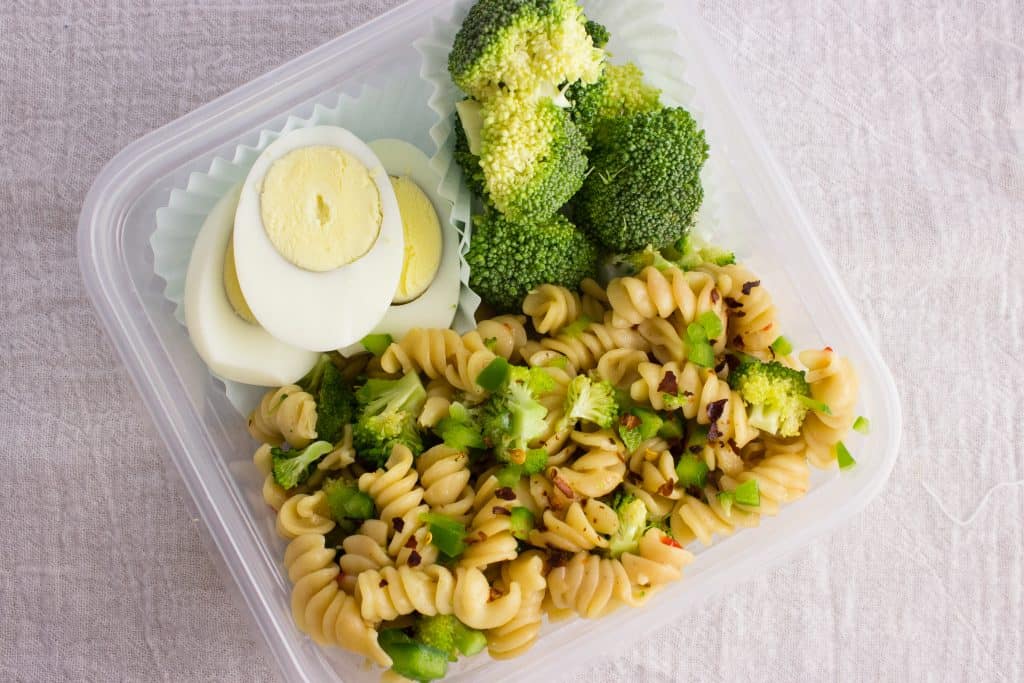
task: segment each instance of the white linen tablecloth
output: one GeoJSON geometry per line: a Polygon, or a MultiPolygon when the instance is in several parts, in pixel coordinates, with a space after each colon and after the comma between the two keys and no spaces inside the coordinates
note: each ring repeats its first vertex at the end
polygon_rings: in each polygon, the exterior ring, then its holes
{"type": "MultiPolygon", "coordinates": [[[[1018,2],[727,0],[700,4],[703,14],[886,358],[900,386],[905,422],[901,454],[887,488],[864,512],[775,569],[760,573],[635,649],[595,663],[575,680],[870,681],[1024,681],[1024,360],[1024,7],[1018,2]]],[[[7,0],[0,4],[0,554],[0,681],[273,680],[277,675],[219,574],[181,497],[179,482],[165,475],[163,450],[84,293],[75,258],[75,225],[84,195],[101,166],[128,142],[397,4],[392,0],[69,0],[7,0]]]]}

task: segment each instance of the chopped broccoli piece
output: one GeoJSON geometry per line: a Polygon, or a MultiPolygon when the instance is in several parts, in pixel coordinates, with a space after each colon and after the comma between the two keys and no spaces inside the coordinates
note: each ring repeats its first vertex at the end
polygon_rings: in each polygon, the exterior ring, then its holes
{"type": "Polygon", "coordinates": [[[306,479],[312,466],[324,456],[332,451],[334,447],[331,443],[324,441],[317,441],[300,450],[283,450],[279,448],[272,449],[272,471],[275,482],[284,489],[291,489],[303,483],[306,479]]]}
{"type": "Polygon", "coordinates": [[[509,91],[530,92],[546,84],[555,87],[580,80],[593,83],[600,77],[605,53],[594,46],[592,37],[588,34],[582,10],[574,0],[479,0],[470,10],[454,40],[448,64],[453,81],[466,92],[480,100],[509,91]]]}
{"type": "Polygon", "coordinates": [[[580,223],[608,250],[620,252],[637,251],[649,245],[660,248],[682,238],[688,231],[703,198],[699,172],[707,157],[708,149],[703,132],[688,112],[680,108],[668,108],[656,111],[611,120],[601,127],[590,158],[591,168],[576,201],[580,223]]]}
{"type": "Polygon", "coordinates": [[[867,417],[862,416],[858,416],[852,426],[852,429],[857,432],[865,435],[870,433],[870,423],[867,417]]]}
{"type": "Polygon", "coordinates": [[[498,470],[495,475],[500,485],[505,486],[514,486],[522,477],[543,472],[547,465],[549,455],[546,449],[531,449],[525,452],[515,451],[509,457],[517,460],[521,453],[524,461],[520,462],[513,462],[498,470]]]}
{"type": "Polygon", "coordinates": [[[429,526],[431,537],[431,543],[436,546],[445,557],[455,558],[462,554],[466,547],[465,539],[466,533],[466,526],[454,518],[438,513],[424,513],[420,519],[429,526]]]}
{"type": "Polygon", "coordinates": [[[481,449],[486,447],[478,420],[477,411],[469,408],[459,402],[453,402],[449,408],[449,415],[441,420],[434,429],[435,433],[448,447],[459,450],[465,450],[470,448],[481,449]]]}
{"type": "Polygon", "coordinates": [[[618,406],[616,402],[614,388],[609,382],[594,380],[584,375],[579,375],[570,382],[564,402],[564,419],[569,423],[573,424],[579,420],[589,422],[603,428],[610,428],[618,415],[618,406]]]}
{"type": "Polygon", "coordinates": [[[447,674],[448,656],[445,652],[412,639],[400,629],[391,628],[381,630],[378,637],[378,643],[392,660],[392,670],[397,674],[416,681],[430,681],[443,678],[447,674]]]}
{"type": "Polygon", "coordinates": [[[547,428],[546,418],[548,410],[539,401],[530,386],[535,374],[527,369],[513,367],[507,382],[499,391],[493,393],[482,407],[482,429],[485,440],[494,450],[499,462],[514,462],[521,465],[529,448],[529,443],[543,435],[547,428]]]}
{"type": "Polygon", "coordinates": [[[536,367],[510,366],[509,379],[526,385],[533,394],[538,397],[546,393],[553,391],[555,387],[555,382],[551,375],[541,367],[536,367]]]}
{"type": "Polygon", "coordinates": [[[525,541],[528,539],[530,531],[534,529],[535,525],[535,519],[533,514],[528,508],[522,507],[515,507],[511,509],[510,520],[510,527],[512,535],[519,540],[525,541]]]}
{"type": "Polygon", "coordinates": [[[753,360],[742,363],[730,373],[728,381],[733,390],[737,391],[750,408],[748,418],[749,423],[756,428],[783,437],[797,436],[808,410],[807,400],[810,396],[810,387],[803,372],[787,367],[776,361],[764,362],[753,360]]]}
{"type": "Polygon", "coordinates": [[[685,428],[681,419],[677,416],[671,416],[664,420],[662,425],[657,432],[658,436],[669,441],[681,439],[685,433],[685,428]]]}
{"type": "Polygon", "coordinates": [[[519,311],[523,300],[530,291],[543,284],[556,284],[575,290],[583,279],[593,275],[597,251],[587,236],[561,215],[556,215],[546,221],[530,224],[515,223],[495,212],[475,218],[473,238],[466,259],[470,267],[470,286],[490,304],[501,311],[519,311]]]}
{"type": "Polygon", "coordinates": [[[611,120],[636,114],[656,111],[661,109],[660,90],[644,83],[642,71],[634,64],[628,63],[623,65],[606,65],[603,75],[596,83],[590,85],[579,83],[572,86],[567,93],[568,99],[573,102],[572,116],[574,121],[589,139],[593,138],[595,131],[611,120]]]}
{"type": "Polygon", "coordinates": [[[686,488],[692,487],[703,488],[706,483],[709,468],[704,459],[699,456],[692,453],[684,453],[680,458],[676,468],[676,472],[680,485],[686,488]]]}
{"type": "Polygon", "coordinates": [[[344,427],[354,421],[354,395],[351,388],[333,363],[328,363],[323,371],[316,402],[317,419],[316,426],[318,439],[338,443],[342,438],[344,427]]]}
{"type": "Polygon", "coordinates": [[[376,508],[373,499],[367,494],[359,490],[355,482],[339,478],[328,480],[322,487],[332,517],[335,521],[340,523],[344,520],[365,520],[376,516],[376,508]]]}
{"type": "Polygon", "coordinates": [[[503,386],[508,377],[510,370],[510,366],[508,362],[505,358],[498,356],[480,372],[476,379],[476,383],[485,390],[491,392],[496,391],[503,386]]]}
{"type": "Polygon", "coordinates": [[[771,344],[771,348],[774,353],[779,356],[785,356],[789,354],[793,351],[792,343],[784,336],[780,336],[771,344]]]}
{"type": "Polygon", "coordinates": [[[418,642],[443,652],[448,656],[449,661],[457,661],[458,655],[471,656],[480,652],[486,645],[486,638],[482,632],[468,627],[452,615],[434,615],[432,616],[421,616],[413,627],[414,637],[418,642]]]}
{"type": "Polygon", "coordinates": [[[610,39],[610,34],[607,28],[603,25],[595,21],[589,20],[585,22],[585,28],[587,33],[591,38],[594,46],[602,49],[606,46],[610,39]]]}
{"type": "Polygon", "coordinates": [[[758,483],[756,479],[751,479],[739,484],[733,491],[720,491],[717,495],[718,499],[725,511],[727,515],[731,514],[732,505],[737,504],[749,507],[759,507],[760,503],[760,497],[758,483]]]}
{"type": "Polygon", "coordinates": [[[385,333],[383,334],[374,334],[368,335],[361,340],[361,345],[369,352],[378,357],[382,355],[392,343],[393,339],[391,335],[385,333]]]}
{"type": "Polygon", "coordinates": [[[631,495],[620,495],[615,502],[614,506],[619,522],[618,528],[609,540],[608,550],[611,557],[616,558],[627,552],[635,552],[639,545],[640,540],[647,527],[647,509],[643,501],[631,495]]]}
{"type": "Polygon", "coordinates": [[[382,467],[389,457],[394,446],[399,443],[406,445],[414,454],[418,454],[424,449],[417,424],[417,417],[427,395],[416,372],[411,372],[399,380],[371,379],[355,393],[360,409],[360,414],[353,431],[353,438],[358,458],[371,467],[382,467]]]}
{"type": "Polygon", "coordinates": [[[844,443],[840,441],[835,446],[837,462],[840,469],[848,469],[852,467],[856,464],[856,461],[844,443]]]}
{"type": "Polygon", "coordinates": [[[620,437],[630,453],[635,452],[640,446],[642,442],[655,436],[663,426],[664,421],[657,413],[637,406],[632,406],[620,417],[618,428],[620,437]]]}

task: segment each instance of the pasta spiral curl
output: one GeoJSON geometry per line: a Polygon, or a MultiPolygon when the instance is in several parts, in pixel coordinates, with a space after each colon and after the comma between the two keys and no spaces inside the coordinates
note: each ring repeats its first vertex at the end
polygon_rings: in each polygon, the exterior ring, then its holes
{"type": "Polygon", "coordinates": [[[757,353],[766,351],[779,335],[779,325],[777,321],[777,311],[771,296],[765,287],[761,286],[760,279],[743,266],[738,265],[716,266],[707,264],[698,269],[718,278],[724,302],[729,311],[727,331],[730,344],[748,352],[757,353]]]}
{"type": "Polygon", "coordinates": [[[416,328],[408,332],[400,341],[392,343],[381,356],[380,363],[383,370],[388,373],[400,373],[421,372],[431,379],[445,378],[447,367],[460,349],[464,349],[464,342],[457,333],[449,329],[430,329],[416,328]]]}
{"type": "Polygon", "coordinates": [[[320,490],[311,495],[300,493],[293,495],[284,502],[277,516],[276,523],[276,528],[279,535],[286,539],[292,539],[307,534],[328,534],[336,525],[327,506],[325,494],[320,490]]]}
{"type": "Polygon", "coordinates": [[[679,480],[675,470],[675,460],[669,449],[668,443],[663,439],[656,437],[642,442],[638,448],[631,454],[628,465],[630,471],[639,477],[639,485],[647,492],[672,499],[678,499],[683,493],[675,487],[679,480]]]}
{"type": "Polygon", "coordinates": [[[572,552],[608,547],[608,540],[599,534],[577,500],[570,504],[562,519],[550,509],[543,513],[543,529],[533,529],[528,536],[530,544],[538,547],[551,548],[572,552]]]}
{"type": "Polygon", "coordinates": [[[550,284],[545,284],[529,293],[525,298],[522,305],[523,313],[531,318],[535,330],[540,334],[556,334],[564,327],[578,318],[582,312],[582,304],[578,294],[564,287],[550,284]]]}
{"type": "MultiPolygon", "coordinates": [[[[485,345],[496,354],[503,357],[507,360],[516,361],[519,357],[519,350],[527,341],[527,332],[525,326],[525,317],[516,315],[501,315],[480,322],[476,328],[476,332],[485,345]]],[[[468,346],[472,346],[468,334],[464,339],[468,346]]]]}
{"type": "Polygon", "coordinates": [[[519,504],[519,497],[515,489],[501,487],[495,475],[491,474],[486,476],[476,492],[473,503],[474,516],[469,526],[467,537],[468,546],[460,558],[460,567],[484,568],[498,562],[514,559],[518,552],[518,542],[511,532],[511,520],[509,515],[511,508],[519,504]]]}
{"type": "Polygon", "coordinates": [[[672,267],[661,270],[650,265],[635,277],[618,278],[609,283],[607,294],[613,313],[611,323],[615,327],[626,328],[638,325],[646,320],[654,318],[667,318],[678,310],[685,325],[691,323],[703,312],[712,311],[725,324],[724,304],[715,279],[711,274],[695,271],[685,271],[672,267]]]}
{"type": "Polygon", "coordinates": [[[806,444],[808,460],[818,468],[829,468],[836,459],[835,448],[837,443],[843,439],[855,420],[855,408],[859,386],[859,379],[849,359],[840,357],[830,349],[802,351],[799,355],[800,362],[807,368],[806,378],[811,388],[812,397],[828,406],[831,414],[813,411],[806,417],[801,434],[806,444]]]}
{"type": "Polygon", "coordinates": [[[317,465],[317,469],[321,471],[329,471],[342,469],[351,465],[355,460],[355,450],[353,444],[353,430],[352,425],[344,425],[342,438],[333,451],[326,455],[317,465]]]}
{"type": "Polygon", "coordinates": [[[454,397],[454,391],[445,379],[438,378],[429,381],[426,387],[426,398],[418,418],[418,424],[424,428],[432,428],[449,415],[449,409],[454,397]]]}
{"type": "Polygon", "coordinates": [[[316,436],[316,404],[313,397],[296,385],[287,385],[266,393],[255,410],[251,414],[248,421],[249,432],[258,441],[279,447],[285,440],[294,448],[302,448],[309,444],[316,436]]]}
{"type": "Polygon", "coordinates": [[[713,487],[707,486],[704,491],[707,503],[693,496],[687,495],[681,499],[672,513],[670,523],[672,536],[685,546],[696,538],[705,546],[710,546],[713,542],[713,535],[727,536],[732,534],[736,527],[757,527],[761,517],[756,513],[746,511],[736,504],[728,511],[722,506],[713,487]]]}
{"type": "Polygon", "coordinates": [[[581,372],[593,369],[604,354],[613,349],[634,349],[647,352],[651,346],[636,330],[619,328],[600,322],[591,322],[581,332],[572,334],[563,333],[556,336],[543,338],[540,342],[542,347],[556,352],[564,356],[571,367],[577,372],[581,372]]]}
{"type": "Polygon", "coordinates": [[[723,477],[721,483],[723,489],[731,490],[740,484],[750,480],[756,480],[758,485],[760,504],[755,510],[761,515],[776,515],[782,504],[798,499],[805,495],[809,487],[810,472],[807,460],[802,450],[802,444],[796,442],[797,450],[778,450],[768,447],[770,455],[750,469],[739,473],[734,477],[723,477]]]}
{"type": "Polygon", "coordinates": [[[455,579],[449,570],[439,565],[431,565],[425,568],[399,567],[385,567],[379,570],[366,570],[357,577],[355,593],[363,619],[372,623],[393,619],[416,612],[429,616],[440,614],[452,614],[455,589],[455,579]]]}
{"type": "Polygon", "coordinates": [[[648,361],[648,356],[646,352],[634,349],[612,349],[603,354],[598,361],[596,373],[603,379],[620,389],[626,389],[640,377],[637,370],[640,364],[648,361]]]}
{"type": "Polygon", "coordinates": [[[506,590],[514,581],[521,586],[522,598],[520,608],[513,618],[505,624],[486,632],[489,654],[495,659],[507,659],[517,657],[531,648],[536,641],[543,620],[543,603],[546,592],[545,564],[543,555],[537,551],[528,551],[502,567],[502,587],[506,590]]]}
{"type": "Polygon", "coordinates": [[[682,569],[693,560],[693,555],[659,529],[651,528],[643,535],[636,553],[624,553],[621,559],[622,564],[632,583],[637,586],[655,588],[680,579],[682,575],[682,569]]]}
{"type": "Polygon", "coordinates": [[[364,571],[380,569],[387,566],[393,566],[393,562],[386,549],[387,543],[388,525],[380,520],[371,519],[363,522],[358,533],[346,537],[342,543],[343,554],[339,557],[339,564],[342,572],[341,583],[346,592],[352,592],[355,587],[356,578],[364,571]]]}
{"type": "Polygon", "coordinates": [[[383,469],[363,474],[358,481],[359,489],[369,495],[375,502],[380,519],[386,524],[390,524],[394,531],[388,546],[388,553],[399,565],[424,563],[428,564],[436,561],[437,549],[427,541],[428,531],[420,517],[430,509],[422,504],[424,489],[419,485],[417,472],[413,467],[414,457],[406,446],[400,444],[395,446],[383,469]]]}
{"type": "Polygon", "coordinates": [[[384,667],[391,666],[392,661],[378,644],[377,630],[363,620],[355,599],[341,591],[336,580],[340,570],[333,560],[336,551],[327,548],[324,536],[317,534],[305,534],[291,541],[285,552],[284,563],[294,587],[291,602],[293,617],[299,629],[309,634],[317,643],[336,645],[366,657],[384,667]]]}
{"type": "Polygon", "coordinates": [[[573,441],[587,449],[587,452],[564,467],[552,466],[546,471],[547,476],[557,488],[563,491],[567,485],[576,495],[586,498],[595,498],[608,494],[623,481],[626,467],[623,447],[621,443],[610,430],[601,430],[594,432],[573,432],[571,437],[573,441]]]}
{"type": "Polygon", "coordinates": [[[454,598],[454,612],[457,618],[469,627],[480,630],[496,629],[508,623],[519,613],[522,603],[522,588],[515,579],[508,584],[507,591],[499,597],[492,599],[495,592],[482,571],[476,568],[459,567],[456,571],[456,586],[454,598]]]}
{"type": "Polygon", "coordinates": [[[253,461],[257,468],[264,477],[262,492],[263,499],[274,511],[279,511],[290,496],[286,490],[275,482],[272,472],[272,447],[268,444],[263,444],[254,452],[253,461]]]}
{"type": "Polygon", "coordinates": [[[603,320],[607,311],[608,305],[608,298],[605,290],[596,281],[591,278],[585,278],[580,285],[582,314],[591,320],[603,320]]]}
{"type": "Polygon", "coordinates": [[[444,514],[466,522],[473,505],[474,493],[470,484],[469,457],[467,453],[439,444],[427,450],[417,459],[416,464],[421,483],[425,491],[423,500],[430,506],[432,512],[444,514]]]}
{"type": "Polygon", "coordinates": [[[606,615],[623,605],[638,606],[644,602],[643,597],[634,591],[630,578],[620,561],[605,558],[585,552],[575,554],[565,565],[552,569],[548,576],[548,595],[552,606],[557,610],[572,611],[584,618],[596,618],[606,615]]]}

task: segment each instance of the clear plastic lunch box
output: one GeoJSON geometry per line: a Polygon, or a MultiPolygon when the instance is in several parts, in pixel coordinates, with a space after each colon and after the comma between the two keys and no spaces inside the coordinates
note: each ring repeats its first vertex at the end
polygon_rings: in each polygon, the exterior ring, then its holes
{"type": "MultiPolygon", "coordinates": [[[[420,59],[413,42],[430,31],[432,17],[452,18],[459,0],[414,0],[270,72],[128,146],[101,171],[86,199],[79,222],[78,255],[86,287],[100,316],[152,416],[173,465],[185,483],[196,515],[205,522],[214,546],[287,681],[376,681],[377,675],[348,653],[320,648],[295,628],[290,612],[288,580],[280,565],[285,543],[274,533],[273,514],[261,500],[261,479],[250,461],[254,447],[243,421],[191,347],[186,330],[173,317],[173,306],[163,296],[163,282],[154,275],[150,243],[156,210],[166,204],[171,188],[184,186],[190,172],[209,167],[210,161],[292,114],[303,115],[323,92],[370,84],[385,88],[395,73],[419,74],[420,59]]],[[[861,413],[872,418],[870,436],[852,435],[848,442],[859,463],[849,471],[816,472],[811,492],[757,528],[744,530],[698,553],[682,581],[666,589],[642,609],[621,610],[605,620],[549,623],[537,645],[524,657],[502,664],[480,655],[452,668],[450,680],[486,679],[491,681],[557,679],[603,655],[624,650],[631,642],[674,619],[714,593],[770,565],[860,510],[882,488],[894,465],[901,428],[900,407],[893,379],[760,132],[750,119],[708,38],[708,31],[690,1],[671,0],[661,20],[678,29],[678,52],[686,56],[686,78],[697,91],[713,155],[720,155],[729,199],[721,208],[718,241],[733,248],[760,275],[776,299],[786,334],[801,348],[829,344],[852,359],[861,374],[861,413]]]]}

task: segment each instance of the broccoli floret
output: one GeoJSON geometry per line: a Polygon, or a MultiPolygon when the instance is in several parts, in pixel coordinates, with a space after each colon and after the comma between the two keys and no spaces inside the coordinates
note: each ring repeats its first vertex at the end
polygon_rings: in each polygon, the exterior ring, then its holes
{"type": "Polygon", "coordinates": [[[635,276],[649,266],[653,266],[661,270],[673,267],[675,264],[666,259],[660,252],[649,246],[642,251],[620,254],[615,253],[603,255],[597,266],[598,281],[606,285],[612,280],[620,277],[635,276]]]}
{"type": "Polygon", "coordinates": [[[466,92],[481,101],[500,92],[515,91],[532,91],[544,83],[556,86],[577,81],[594,82],[600,77],[604,58],[603,51],[595,47],[592,38],[588,35],[582,10],[575,0],[479,0],[470,10],[454,40],[448,64],[453,81],[466,92]]]}
{"type": "Polygon", "coordinates": [[[316,400],[317,421],[316,426],[318,439],[338,443],[342,438],[344,427],[354,421],[354,395],[351,388],[334,364],[329,362],[323,372],[316,400]]]}
{"type": "Polygon", "coordinates": [[[748,418],[749,423],[757,428],[782,437],[797,436],[807,412],[811,393],[803,372],[787,367],[776,361],[766,362],[748,360],[733,370],[728,377],[728,383],[743,399],[750,408],[748,418]]]}
{"type": "Polygon", "coordinates": [[[414,681],[430,681],[444,678],[447,673],[448,663],[448,655],[442,651],[414,640],[401,630],[396,628],[388,628],[380,631],[377,642],[392,660],[392,671],[414,681]]]}
{"type": "Polygon", "coordinates": [[[618,428],[620,437],[630,453],[636,451],[640,446],[642,442],[655,436],[664,425],[664,420],[655,412],[637,406],[633,406],[623,413],[619,421],[618,428]]]}
{"type": "Polygon", "coordinates": [[[585,24],[586,33],[590,36],[595,47],[603,49],[607,45],[610,40],[610,34],[608,30],[604,25],[592,20],[588,20],[585,24]]]}
{"type": "Polygon", "coordinates": [[[486,638],[482,632],[468,627],[453,615],[420,616],[414,627],[414,638],[421,643],[445,653],[452,662],[457,661],[459,654],[466,656],[471,656],[480,652],[486,645],[486,638]]]}
{"type": "Polygon", "coordinates": [[[576,210],[581,223],[607,250],[621,252],[638,251],[649,245],[659,248],[681,239],[688,231],[703,198],[699,173],[709,153],[704,134],[688,112],[680,108],[667,108],[659,111],[614,119],[603,125],[595,139],[590,171],[576,201],[576,210]]]}
{"type": "Polygon", "coordinates": [[[693,235],[687,235],[663,250],[664,257],[679,267],[685,270],[692,270],[706,263],[721,266],[734,264],[736,260],[733,252],[721,248],[707,243],[693,235]]]}
{"type": "Polygon", "coordinates": [[[320,355],[317,361],[314,365],[296,384],[305,391],[315,396],[319,390],[326,369],[333,364],[328,354],[325,353],[320,355]]]}
{"type": "Polygon", "coordinates": [[[358,458],[370,467],[381,467],[386,462],[396,444],[404,444],[415,454],[420,454],[423,446],[416,419],[425,401],[426,393],[417,374],[412,372],[397,380],[371,379],[357,392],[356,397],[360,410],[360,414],[353,431],[353,439],[358,458]]]}
{"type": "Polygon", "coordinates": [[[530,372],[512,372],[504,387],[492,394],[482,408],[482,429],[485,441],[493,449],[499,461],[520,464],[524,462],[530,442],[539,437],[546,431],[547,425],[545,419],[548,411],[537,399],[530,387],[530,372]]]}
{"type": "Polygon", "coordinates": [[[450,448],[461,450],[465,450],[470,448],[479,449],[486,447],[479,422],[478,410],[470,408],[458,402],[453,402],[449,408],[449,415],[438,422],[434,429],[435,434],[450,448]]]}
{"type": "MultiPolygon", "coordinates": [[[[505,95],[484,103],[481,113],[483,117],[478,162],[483,179],[483,197],[511,220],[523,222],[545,220],[557,212],[583,185],[588,162],[585,154],[587,146],[585,137],[573,122],[569,112],[555,103],[550,97],[525,97],[505,95]]],[[[472,161],[465,161],[463,168],[468,166],[472,176],[472,161]]]]}
{"type": "Polygon", "coordinates": [[[376,515],[375,503],[369,495],[359,490],[358,485],[353,481],[338,478],[326,481],[322,488],[333,519],[339,523],[349,520],[364,520],[372,518],[376,515]]]}
{"type": "Polygon", "coordinates": [[[624,553],[637,551],[640,540],[647,526],[647,509],[643,501],[631,495],[621,494],[616,497],[613,506],[617,514],[619,523],[618,528],[609,540],[608,551],[612,558],[617,558],[624,553]]]}
{"type": "Polygon", "coordinates": [[[633,62],[622,65],[607,65],[600,80],[592,85],[574,84],[567,93],[568,99],[573,103],[572,112],[573,120],[588,139],[592,138],[596,130],[612,119],[629,116],[636,114],[656,111],[661,109],[660,90],[643,82],[643,72],[633,62]]]}
{"type": "Polygon", "coordinates": [[[502,311],[518,311],[525,296],[536,287],[548,283],[559,285],[575,290],[583,279],[593,275],[597,251],[588,237],[560,214],[542,222],[531,224],[515,223],[494,212],[474,219],[473,238],[466,258],[470,268],[470,286],[493,307],[502,311]]]}
{"type": "Polygon", "coordinates": [[[564,403],[564,418],[566,422],[574,424],[578,420],[586,421],[603,428],[608,428],[613,425],[618,414],[618,407],[615,397],[615,389],[611,384],[605,381],[594,380],[584,375],[579,375],[573,379],[569,385],[564,403]]]}
{"type": "Polygon", "coordinates": [[[331,443],[324,441],[317,441],[300,450],[283,450],[279,448],[272,449],[272,471],[275,482],[284,489],[291,489],[303,483],[306,479],[312,466],[324,456],[332,451],[334,447],[331,443]]]}
{"type": "Polygon", "coordinates": [[[538,397],[555,390],[555,382],[552,376],[542,367],[534,367],[510,366],[509,377],[510,381],[518,382],[526,385],[531,392],[538,397]]]}
{"type": "Polygon", "coordinates": [[[462,170],[464,179],[471,192],[478,197],[483,197],[485,193],[484,176],[480,163],[480,156],[472,152],[462,121],[457,116],[453,124],[454,126],[455,141],[453,152],[453,158],[462,170]]]}

